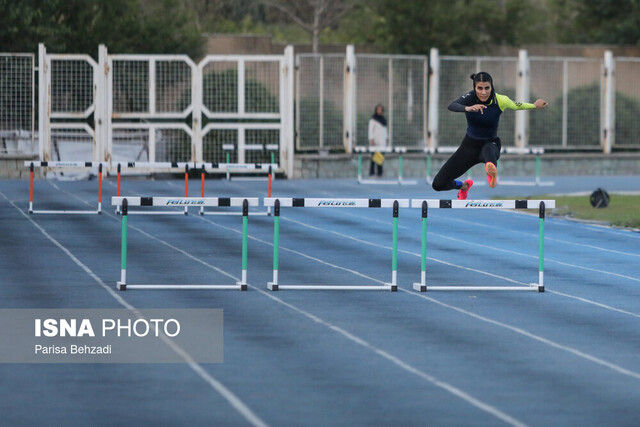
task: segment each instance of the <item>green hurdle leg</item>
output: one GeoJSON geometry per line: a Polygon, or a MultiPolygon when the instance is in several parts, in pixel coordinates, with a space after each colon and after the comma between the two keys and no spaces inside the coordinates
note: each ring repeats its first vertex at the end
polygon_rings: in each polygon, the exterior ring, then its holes
{"type": "Polygon", "coordinates": [[[545,209],[545,203],[541,201],[539,209],[539,273],[538,292],[544,292],[544,231],[545,209]]]}
{"type": "Polygon", "coordinates": [[[273,257],[273,281],[267,284],[268,288],[273,291],[278,291],[278,279],[279,257],[279,226],[280,208],[280,204],[279,200],[276,200],[274,206],[274,234],[273,257]]]}
{"type": "Polygon", "coordinates": [[[540,155],[537,155],[536,160],[536,177],[535,182],[536,180],[536,185],[540,185],[540,178],[541,160],[540,155]]]}
{"type": "Polygon", "coordinates": [[[397,269],[398,235],[398,221],[399,205],[397,201],[394,201],[393,208],[393,226],[392,249],[392,280],[390,284],[391,290],[393,292],[397,291],[397,269]]]}
{"type": "Polygon", "coordinates": [[[127,250],[127,232],[128,210],[128,202],[126,198],[122,201],[122,227],[121,250],[121,280],[117,284],[117,289],[122,291],[126,290],[126,272],[127,250]]]}
{"type": "Polygon", "coordinates": [[[242,276],[241,281],[236,283],[236,284],[240,286],[240,291],[246,291],[248,286],[247,283],[247,263],[248,241],[248,201],[246,198],[243,202],[243,207],[242,242],[242,276]]]}
{"type": "Polygon", "coordinates": [[[428,206],[426,201],[423,201],[422,206],[422,220],[421,253],[421,279],[420,283],[413,283],[413,289],[421,292],[426,292],[426,271],[427,249],[427,226],[428,206]]]}

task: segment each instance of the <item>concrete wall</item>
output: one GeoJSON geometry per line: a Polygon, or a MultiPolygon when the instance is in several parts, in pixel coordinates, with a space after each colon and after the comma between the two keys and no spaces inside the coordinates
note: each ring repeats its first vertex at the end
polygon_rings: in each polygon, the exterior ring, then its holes
{"type": "MultiPolygon", "coordinates": [[[[37,160],[37,156],[35,157],[31,155],[4,155],[0,155],[0,179],[29,179],[30,175],[29,168],[24,166],[24,161],[37,160]]],[[[41,176],[39,170],[35,175],[41,176]]],[[[37,170],[41,168],[36,168],[37,170]]]]}

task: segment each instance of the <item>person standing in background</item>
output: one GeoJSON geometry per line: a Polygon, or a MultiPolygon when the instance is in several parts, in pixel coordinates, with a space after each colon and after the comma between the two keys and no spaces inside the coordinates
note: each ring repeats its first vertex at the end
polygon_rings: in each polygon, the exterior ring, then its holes
{"type": "Polygon", "coordinates": [[[383,171],[383,167],[384,157],[381,152],[374,150],[377,148],[383,148],[388,146],[388,136],[387,121],[383,114],[384,110],[383,105],[379,104],[374,108],[374,113],[369,121],[368,132],[368,136],[370,145],[373,149],[374,153],[371,160],[370,167],[370,171],[369,175],[373,176],[377,168],[377,176],[381,178],[383,171]]]}

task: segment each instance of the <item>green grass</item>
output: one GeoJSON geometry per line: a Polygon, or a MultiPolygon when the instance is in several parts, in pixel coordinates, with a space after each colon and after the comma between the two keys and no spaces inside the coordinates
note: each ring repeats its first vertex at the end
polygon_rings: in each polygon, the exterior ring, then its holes
{"type": "Polygon", "coordinates": [[[578,196],[568,196],[548,195],[531,197],[534,199],[551,199],[556,200],[556,208],[552,211],[552,215],[566,216],[582,220],[597,221],[607,223],[614,226],[636,228],[640,229],[640,196],[622,195],[610,194],[609,207],[596,209],[590,205],[590,195],[578,196]]]}
{"type": "Polygon", "coordinates": [[[611,225],[622,227],[640,228],[640,196],[633,196],[610,194],[609,207],[597,209],[591,206],[588,195],[582,196],[560,196],[554,197],[556,201],[556,208],[553,213],[560,215],[567,215],[579,219],[608,222],[611,225]]]}

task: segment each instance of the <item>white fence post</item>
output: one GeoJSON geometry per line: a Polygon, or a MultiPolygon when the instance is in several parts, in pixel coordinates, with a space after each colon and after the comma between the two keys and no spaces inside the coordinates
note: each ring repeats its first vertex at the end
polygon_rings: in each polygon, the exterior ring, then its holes
{"type": "Polygon", "coordinates": [[[344,116],[343,120],[344,124],[344,142],[345,152],[351,153],[355,144],[355,115],[356,107],[355,102],[356,82],[355,78],[356,74],[356,59],[354,47],[353,45],[347,45],[346,52],[344,101],[344,116]]]}
{"type": "Polygon", "coordinates": [[[202,117],[203,97],[203,86],[202,82],[204,77],[203,68],[198,64],[192,67],[192,121],[192,129],[193,133],[192,138],[192,160],[199,163],[204,162],[203,157],[202,117]]]}
{"type": "Polygon", "coordinates": [[[438,145],[438,123],[439,117],[438,113],[439,95],[439,83],[440,61],[438,49],[432,47],[430,51],[429,68],[429,84],[428,133],[427,148],[430,150],[435,150],[438,145]]]}
{"type": "Polygon", "coordinates": [[[293,178],[294,162],[294,121],[293,117],[294,113],[294,51],[293,46],[289,45],[285,48],[284,55],[284,66],[282,71],[284,74],[285,87],[282,91],[284,98],[284,102],[281,106],[281,112],[282,122],[281,133],[284,134],[284,139],[281,135],[280,164],[284,166],[288,178],[293,178]]]}
{"type": "MultiPolygon", "coordinates": [[[[530,66],[527,50],[520,50],[519,53],[516,92],[516,101],[523,102],[529,102],[530,90],[530,66]]],[[[515,143],[516,147],[521,149],[528,146],[528,136],[527,121],[528,117],[526,111],[515,111],[515,143]]]]}
{"type": "Polygon", "coordinates": [[[602,141],[603,153],[610,153],[615,140],[615,62],[612,51],[606,50],[604,56],[604,78],[605,82],[604,89],[604,107],[601,113],[605,116],[603,118],[602,141]]]}
{"type": "Polygon", "coordinates": [[[111,161],[110,151],[109,134],[111,126],[110,114],[108,112],[108,100],[109,96],[108,83],[109,66],[108,63],[108,54],[106,46],[101,44],[99,47],[99,59],[97,76],[96,80],[95,103],[95,135],[97,150],[95,150],[97,158],[93,161],[111,161]]]}
{"type": "Polygon", "coordinates": [[[46,48],[44,44],[40,43],[39,46],[38,74],[39,84],[39,103],[38,122],[39,148],[39,159],[43,161],[50,161],[50,136],[49,123],[50,107],[48,93],[50,78],[50,68],[47,59],[46,48]]]}

